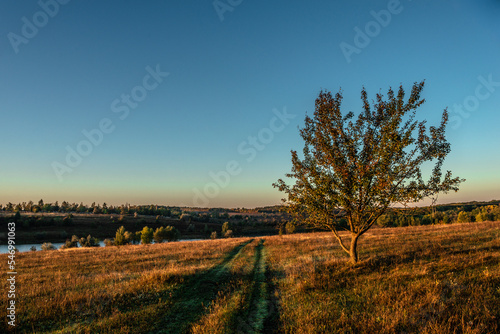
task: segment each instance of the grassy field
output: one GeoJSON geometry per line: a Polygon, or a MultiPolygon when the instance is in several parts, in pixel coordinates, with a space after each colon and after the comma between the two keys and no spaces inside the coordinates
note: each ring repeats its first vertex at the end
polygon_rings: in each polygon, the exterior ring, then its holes
{"type": "MultiPolygon", "coordinates": [[[[329,232],[254,238],[242,238],[161,244],[38,252],[17,254],[17,333],[299,333],[500,333],[500,222],[477,223],[377,229],[370,230],[360,241],[360,264],[351,266],[329,232]]],[[[6,298],[1,298],[0,308],[6,310],[6,298]]],[[[0,333],[8,328],[4,316],[0,333]]],[[[0,261],[7,264],[7,255],[0,255],[0,261]]],[[[6,280],[2,288],[7,291],[6,280]]]]}

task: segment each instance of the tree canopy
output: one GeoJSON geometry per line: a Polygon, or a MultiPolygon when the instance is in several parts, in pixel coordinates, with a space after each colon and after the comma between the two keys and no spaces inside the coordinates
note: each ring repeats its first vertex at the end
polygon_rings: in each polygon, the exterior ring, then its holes
{"type": "Polygon", "coordinates": [[[340,110],[343,98],[341,90],[333,96],[329,91],[321,91],[315,103],[314,117],[305,116],[305,127],[299,130],[305,144],[302,157],[292,149],[292,171],[285,176],[295,179],[295,184],[290,185],[281,179],[272,185],[286,193],[288,198],[284,199],[288,208],[301,221],[313,227],[326,228],[333,232],[343,250],[350,255],[351,262],[358,262],[357,241],[391,205],[398,203],[406,206],[409,202],[417,202],[441,192],[458,191],[459,184],[465,180],[455,177],[448,171],[443,175],[441,169],[446,156],[450,151],[450,146],[445,137],[445,130],[448,119],[447,109],[443,111],[440,125],[427,127],[426,121],[416,121],[416,111],[426,101],[420,97],[425,81],[413,85],[409,98],[405,101],[405,90],[400,85],[397,95],[390,87],[386,97],[379,93],[370,104],[365,87],[361,90],[362,110],[357,117],[351,111],[344,115],[340,110]],[[350,230],[350,247],[346,246],[345,241],[338,232],[342,229],[350,230]],[[423,167],[430,163],[434,165],[427,180],[423,176],[423,167]]]}

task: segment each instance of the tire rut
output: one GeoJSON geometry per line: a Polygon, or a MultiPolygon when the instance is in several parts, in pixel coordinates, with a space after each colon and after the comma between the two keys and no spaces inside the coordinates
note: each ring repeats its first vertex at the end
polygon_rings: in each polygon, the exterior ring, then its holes
{"type": "Polygon", "coordinates": [[[261,333],[268,332],[266,326],[266,321],[274,311],[273,304],[270,302],[268,292],[268,280],[266,276],[266,252],[263,239],[261,239],[256,247],[253,274],[253,286],[250,298],[250,305],[247,311],[238,317],[238,324],[237,333],[261,333]]]}
{"type": "Polygon", "coordinates": [[[196,322],[206,311],[206,306],[215,300],[218,292],[230,279],[230,274],[228,270],[230,264],[240,253],[242,249],[255,239],[252,239],[237,246],[225,257],[223,261],[214,267],[204,272],[196,274],[190,277],[179,289],[175,291],[172,297],[172,307],[161,315],[161,319],[154,320],[154,328],[151,329],[150,333],[187,333],[192,323],[196,322]]]}

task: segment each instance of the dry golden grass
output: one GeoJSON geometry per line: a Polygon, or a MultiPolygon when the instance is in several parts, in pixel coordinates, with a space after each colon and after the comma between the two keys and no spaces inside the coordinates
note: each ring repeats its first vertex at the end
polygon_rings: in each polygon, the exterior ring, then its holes
{"type": "Polygon", "coordinates": [[[238,319],[237,318],[238,311],[245,309],[245,303],[251,287],[251,274],[253,270],[252,261],[255,255],[257,240],[243,248],[239,254],[233,259],[227,269],[231,277],[230,283],[225,288],[220,290],[217,297],[207,309],[205,314],[199,321],[194,324],[192,329],[193,333],[230,333],[238,319]]]}
{"type": "MultiPolygon", "coordinates": [[[[360,263],[352,266],[330,233],[303,234],[256,238],[247,238],[105,248],[21,253],[16,256],[17,276],[17,330],[21,333],[236,333],[456,333],[500,333],[500,222],[479,223],[378,229],[371,230],[360,241],[360,263]]],[[[0,255],[0,261],[8,262],[6,255],[0,255]]],[[[0,306],[5,309],[6,301],[3,297],[0,306]]],[[[0,331],[7,329],[5,321],[0,331]]]]}
{"type": "Polygon", "coordinates": [[[355,266],[349,265],[330,234],[316,234],[314,239],[309,236],[276,238],[269,238],[265,241],[269,251],[268,259],[274,275],[280,310],[280,332],[293,333],[342,333],[346,332],[379,333],[496,333],[500,331],[498,323],[500,312],[500,223],[479,223],[386,229],[373,229],[361,242],[361,263],[355,266]]]}
{"type": "MultiPolygon", "coordinates": [[[[38,332],[46,332],[71,326],[69,332],[80,331],[87,332],[86,323],[93,323],[105,330],[123,326],[122,332],[128,332],[127,325],[134,324],[139,326],[129,332],[140,332],[137,328],[143,328],[150,324],[150,320],[135,313],[140,310],[168,307],[172,295],[177,287],[183,284],[185,279],[214,266],[239,244],[246,240],[238,239],[214,241],[181,242],[164,244],[53,251],[18,253],[16,257],[17,280],[16,289],[17,320],[18,328],[27,331],[34,328],[38,332]],[[75,323],[83,326],[73,327],[75,323]]],[[[2,299],[1,308],[6,307],[6,300],[2,299]]],[[[7,262],[6,255],[1,255],[1,260],[7,262]]]]}

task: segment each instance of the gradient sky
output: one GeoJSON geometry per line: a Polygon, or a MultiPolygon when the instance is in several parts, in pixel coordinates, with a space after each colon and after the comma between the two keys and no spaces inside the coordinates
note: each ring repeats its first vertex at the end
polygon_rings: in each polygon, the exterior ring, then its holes
{"type": "Polygon", "coordinates": [[[221,207],[250,207],[278,204],[283,195],[270,185],[291,169],[290,149],[302,150],[303,144],[296,127],[303,125],[305,114],[314,112],[314,101],[321,89],[344,92],[343,110],[361,111],[360,89],[365,86],[370,97],[402,84],[408,90],[415,81],[427,80],[423,96],[427,100],[417,116],[436,126],[445,107],[451,112],[447,135],[453,149],[444,167],[467,180],[457,194],[439,195],[440,202],[500,199],[500,156],[498,152],[500,111],[500,2],[491,0],[469,1],[237,1],[213,0],[126,1],[66,0],[56,6],[54,0],[28,1],[5,0],[0,2],[0,109],[0,203],[34,200],[82,202],[150,204],[221,207]],[[87,155],[67,166],[68,147],[76,151],[78,147],[87,155]],[[96,145],[86,146],[83,131],[93,132],[96,145]],[[102,122],[107,133],[100,138],[96,131],[102,122]],[[148,73],[158,70],[163,73],[157,81],[148,73]],[[252,148],[251,137],[258,137],[257,149],[252,148]],[[357,51],[347,55],[342,51],[347,47],[357,51]],[[67,165],[56,175],[54,166],[67,165]],[[219,174],[219,185],[215,183],[211,174],[219,174]],[[276,118],[286,113],[295,117],[276,118]]]}

